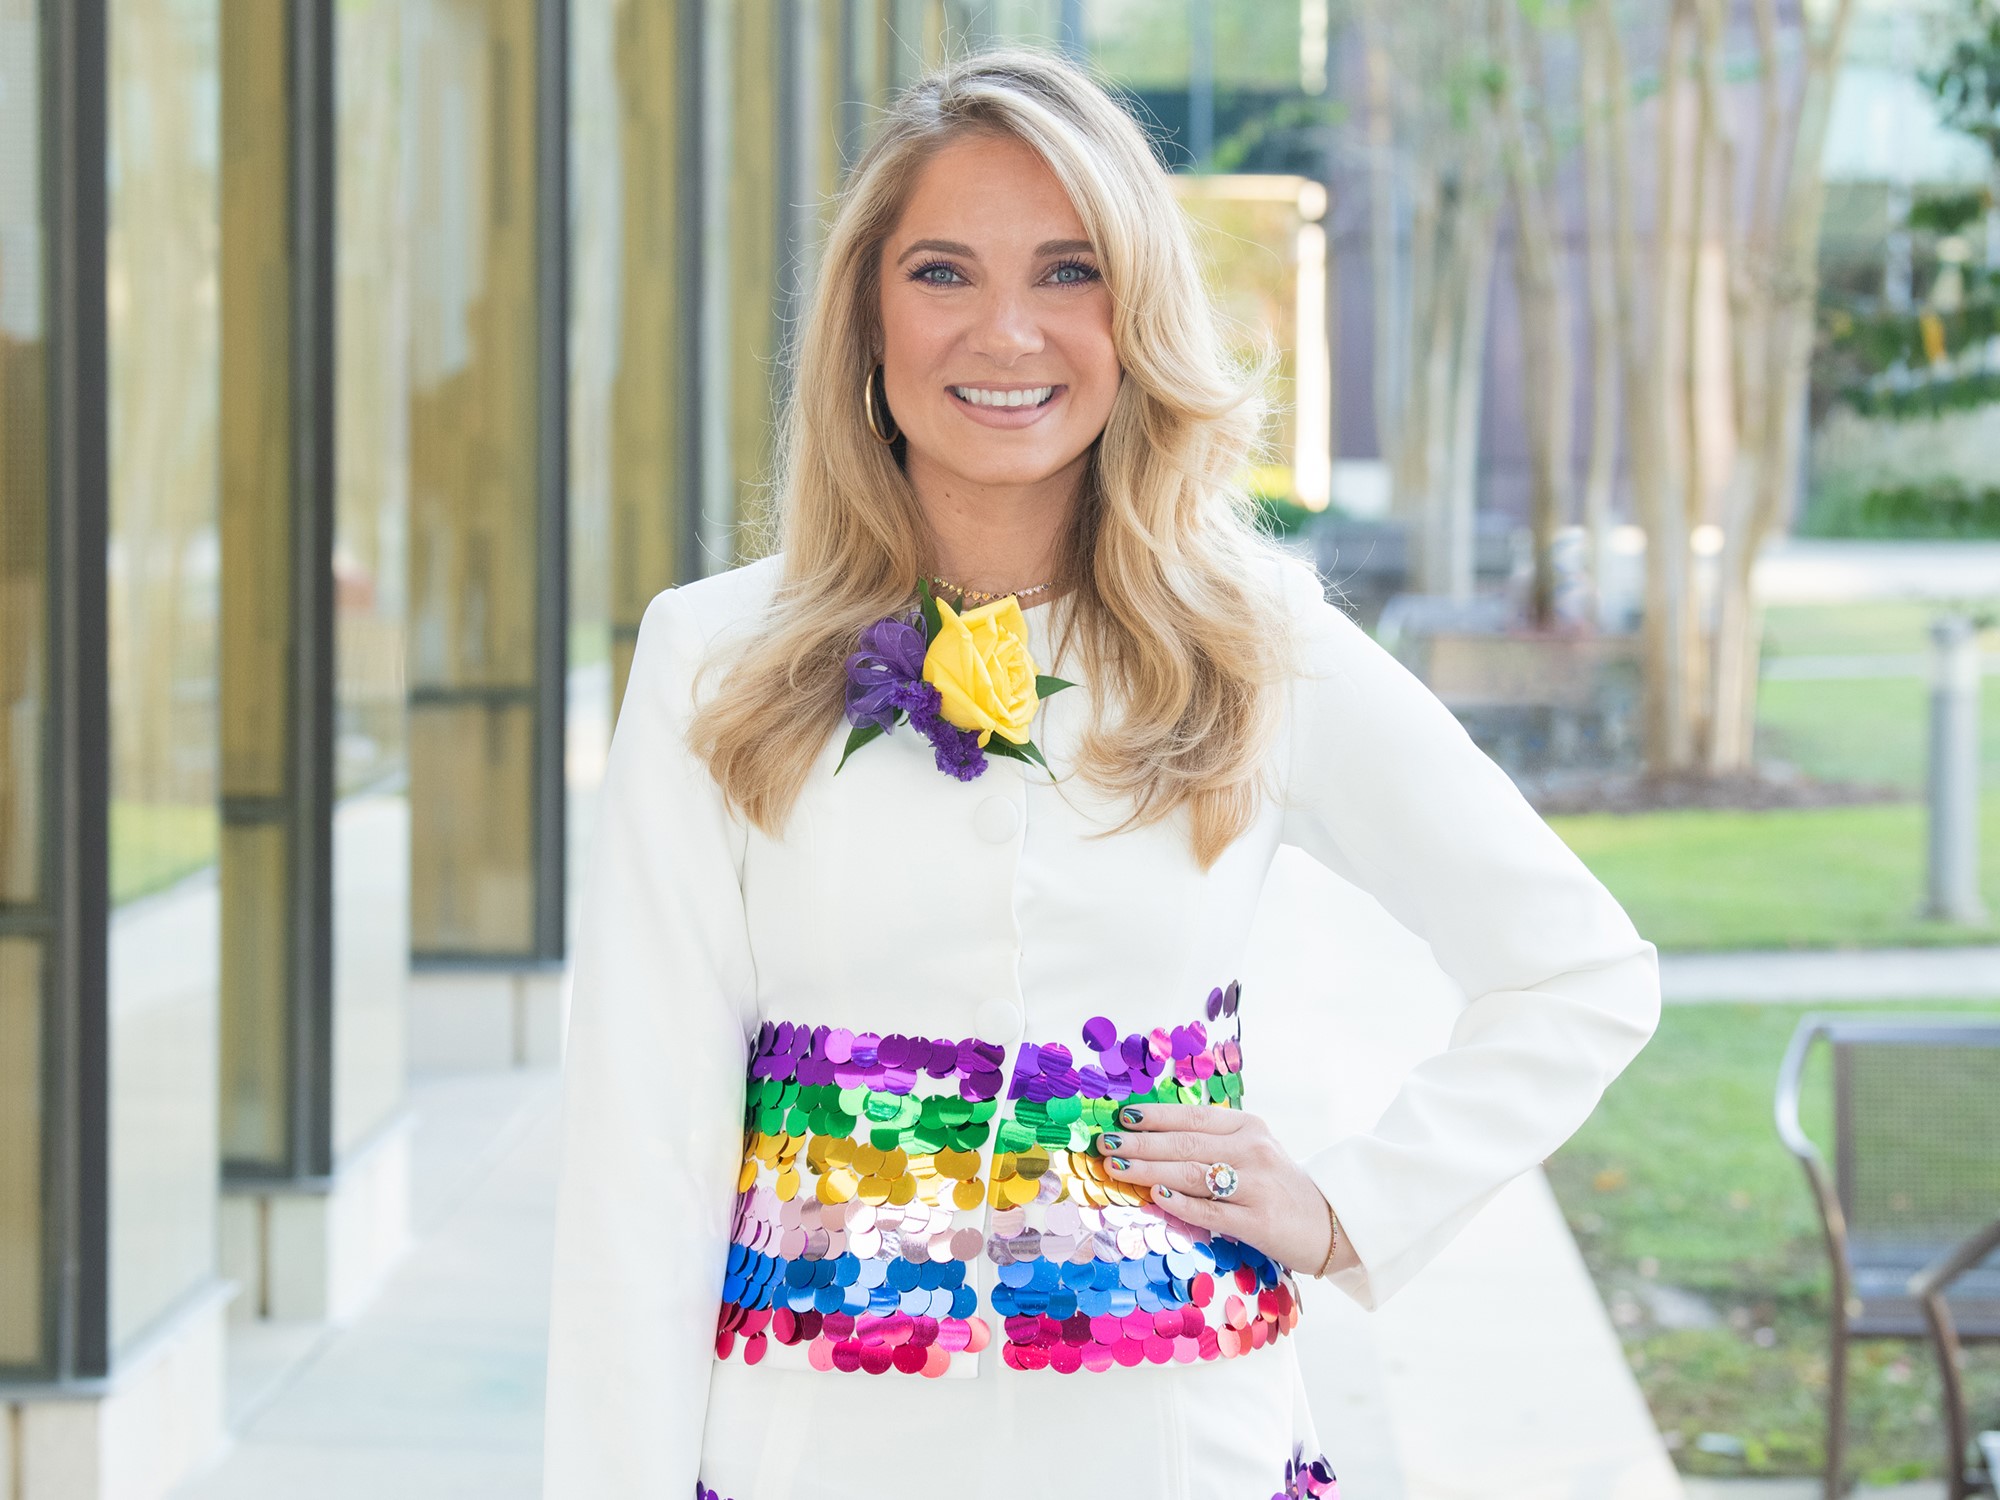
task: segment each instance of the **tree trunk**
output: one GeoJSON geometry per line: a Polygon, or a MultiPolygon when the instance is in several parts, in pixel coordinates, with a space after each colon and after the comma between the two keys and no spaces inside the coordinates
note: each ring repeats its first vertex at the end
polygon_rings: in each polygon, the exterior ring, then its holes
{"type": "Polygon", "coordinates": [[[1650,280],[1642,275],[1637,240],[1635,191],[1631,177],[1630,86],[1612,0],[1597,0],[1592,11],[1594,41],[1601,49],[1607,100],[1611,216],[1627,420],[1629,465],[1638,519],[1647,536],[1641,652],[1643,686],[1641,747],[1645,768],[1650,774],[1676,770],[1687,764],[1689,743],[1678,653],[1688,542],[1673,502],[1673,452],[1667,422],[1667,350],[1672,256],[1668,253],[1676,198],[1676,145],[1674,134],[1680,89],[1677,57],[1687,18],[1678,0],[1671,14],[1658,107],[1654,271],[1650,280]]]}
{"type": "Polygon", "coordinates": [[[1487,0],[1488,34],[1500,81],[1495,93],[1500,156],[1505,170],[1514,222],[1514,274],[1522,337],[1522,386],[1530,453],[1530,512],[1534,562],[1528,614],[1536,626],[1546,626],[1554,614],[1553,544],[1555,531],[1568,514],[1573,374],[1557,207],[1547,185],[1554,163],[1546,150],[1538,150],[1518,98],[1527,71],[1516,34],[1515,0],[1487,0]]]}
{"type": "Polygon", "coordinates": [[[1383,462],[1392,464],[1402,445],[1403,394],[1407,386],[1408,347],[1402,336],[1407,309],[1398,275],[1396,179],[1391,101],[1390,61],[1373,4],[1361,0],[1356,11],[1364,62],[1369,174],[1370,265],[1373,290],[1373,381],[1377,450],[1383,462]]]}
{"type": "MultiPolygon", "coordinates": [[[[1721,497],[1722,550],[1717,559],[1715,621],[1706,658],[1712,687],[1707,696],[1705,763],[1711,774],[1743,771],[1753,766],[1759,623],[1751,590],[1751,573],[1758,539],[1752,535],[1754,498],[1766,452],[1765,436],[1771,415],[1771,392],[1755,373],[1764,367],[1770,327],[1770,230],[1775,163],[1784,128],[1774,0],[1755,0],[1760,114],[1756,162],[1747,228],[1736,235],[1733,215],[1725,220],[1729,232],[1732,410],[1735,426],[1735,459],[1721,497]]],[[[1702,85],[1719,113],[1722,12],[1719,0],[1702,0],[1702,85]]],[[[1725,134],[1720,181],[1734,188],[1735,153],[1725,134]]]]}
{"type": "Polygon", "coordinates": [[[1793,135],[1790,167],[1779,203],[1758,354],[1763,373],[1746,508],[1741,536],[1722,558],[1724,586],[1736,600],[1726,630],[1718,630],[1718,663],[1726,663],[1730,679],[1718,683],[1717,712],[1733,716],[1711,762],[1719,768],[1750,765],[1754,739],[1756,670],[1761,622],[1751,592],[1756,557],[1797,486],[1818,285],[1818,245],[1825,198],[1821,166],[1833,88],[1853,10],[1853,0],[1835,0],[1833,12],[1818,39],[1808,34],[1798,118],[1793,135]]]}
{"type": "Polygon", "coordinates": [[[1604,50],[1591,15],[1579,19],[1579,76],[1590,353],[1590,405],[1582,516],[1588,539],[1590,614],[1599,629],[1612,629],[1616,622],[1610,617],[1607,584],[1611,563],[1612,512],[1617,460],[1620,407],[1618,289],[1610,220],[1612,170],[1606,138],[1608,127],[1604,50]]]}
{"type": "Polygon", "coordinates": [[[1459,215],[1459,258],[1463,267],[1453,374],[1455,388],[1451,409],[1449,486],[1443,507],[1448,538],[1445,569],[1446,591],[1455,599],[1471,599],[1476,583],[1476,528],[1479,433],[1491,286],[1497,235],[1497,213],[1482,191],[1463,206],[1459,215]]]}

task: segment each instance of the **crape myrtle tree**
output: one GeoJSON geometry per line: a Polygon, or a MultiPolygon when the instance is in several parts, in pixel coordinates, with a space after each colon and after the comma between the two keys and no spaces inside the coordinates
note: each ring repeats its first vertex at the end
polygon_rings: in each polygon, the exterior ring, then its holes
{"type": "Polygon", "coordinates": [[[1581,519],[1600,573],[1610,538],[1614,484],[1621,467],[1647,545],[1643,619],[1644,763],[1652,774],[1730,773],[1751,765],[1759,636],[1751,567],[1798,485],[1817,302],[1822,156],[1832,89],[1855,0],[1447,0],[1419,6],[1352,0],[1351,16],[1363,50],[1363,123],[1369,167],[1378,421],[1396,509],[1417,539],[1417,589],[1461,596],[1471,591],[1472,493],[1487,305],[1499,234],[1511,239],[1537,568],[1530,604],[1537,624],[1551,618],[1550,542],[1558,525],[1581,519]],[[1713,589],[1702,588],[1692,549],[1699,529],[1714,556],[1713,589]]]}

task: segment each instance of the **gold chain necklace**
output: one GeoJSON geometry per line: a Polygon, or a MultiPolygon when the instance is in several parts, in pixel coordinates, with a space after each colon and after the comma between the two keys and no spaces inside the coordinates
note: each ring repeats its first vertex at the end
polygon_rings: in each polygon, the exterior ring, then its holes
{"type": "Polygon", "coordinates": [[[1024,590],[989,592],[969,589],[935,576],[929,581],[959,594],[961,605],[970,599],[976,606],[1011,596],[1022,599],[1053,588],[1053,580],[1024,590]]]}

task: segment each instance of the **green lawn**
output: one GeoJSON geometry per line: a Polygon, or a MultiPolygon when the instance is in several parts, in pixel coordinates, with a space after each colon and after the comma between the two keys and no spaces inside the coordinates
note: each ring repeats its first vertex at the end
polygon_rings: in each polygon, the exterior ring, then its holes
{"type": "MultiPolygon", "coordinates": [[[[1665,950],[1951,944],[2000,940],[2000,926],[1964,927],[1923,920],[1914,914],[1923,893],[1925,836],[1923,807],[1913,801],[1806,810],[1752,811],[1695,810],[1627,815],[1593,814],[1552,817],[1548,821],[1624,905],[1642,934],[1665,950]]],[[[1985,896],[1991,913],[2000,920],[2000,792],[1983,798],[1981,832],[1985,896]]]]}
{"type": "MultiPolygon", "coordinates": [[[[1930,648],[1929,622],[1941,609],[1940,605],[1923,601],[1874,601],[1835,605],[1768,606],[1765,610],[1763,649],[1770,655],[1854,654],[1927,652],[1930,648]]],[[[2000,596],[1953,602],[1972,611],[2000,609],[2000,596]]],[[[1987,652],[2000,651],[2000,641],[1989,635],[1984,642],[1987,652]]]]}
{"type": "MultiPolygon", "coordinates": [[[[1807,680],[1767,678],[1759,688],[1758,758],[1781,759],[1814,778],[1889,783],[1918,799],[1925,793],[1928,749],[1929,684],[1923,677],[1807,680]]],[[[1991,792],[2000,792],[2000,678],[1987,678],[1980,698],[1982,785],[1991,792]]]]}
{"type": "MultiPolygon", "coordinates": [[[[1817,1007],[1795,1005],[1676,1005],[1666,1008],[1659,1030],[1578,1134],[1548,1162],[1548,1175],[1613,1317],[1641,1386],[1684,1471],[1711,1475],[1809,1473],[1823,1463],[1827,1270],[1821,1233],[1802,1172],[1774,1134],[1772,1098],[1779,1061],[1800,1016],[1817,1007]],[[1656,1314],[1672,1305],[1703,1313],[1715,1326],[1671,1326],[1656,1314]],[[1696,1446],[1704,1433],[1736,1440],[1744,1458],[1719,1457],[1696,1446]]],[[[1853,1347],[1851,1462],[1868,1482],[1888,1483],[1941,1473],[1942,1437],[1938,1384],[1928,1348],[1920,1342],[1870,1340],[1853,1347]]],[[[2000,1351],[1981,1347],[1970,1356],[1975,1418],[2000,1422],[2000,1351]]],[[[1823,1054],[1808,1075],[1804,1115],[1808,1132],[1824,1143],[1830,1112],[1823,1054]]],[[[2000,1002],[1940,1002],[1897,1012],[1961,1011],[2000,1016],[2000,1002]]]]}
{"type": "MultiPolygon", "coordinates": [[[[1757,750],[1761,759],[1786,761],[1810,777],[1885,784],[1910,799],[1899,803],[1764,812],[1704,811],[1554,817],[1549,820],[1625,905],[1642,932],[1666,950],[1966,943],[2000,941],[2000,926],[1948,926],[1916,917],[1924,881],[1928,684],[1923,676],[1845,679],[1765,679],[1760,688],[1757,750]]],[[[1773,608],[1767,612],[1766,647],[1772,656],[1923,651],[1932,607],[1925,603],[1773,608]]],[[[2000,924],[2000,678],[1988,678],[1982,694],[1982,865],[1986,900],[2000,924]]]]}

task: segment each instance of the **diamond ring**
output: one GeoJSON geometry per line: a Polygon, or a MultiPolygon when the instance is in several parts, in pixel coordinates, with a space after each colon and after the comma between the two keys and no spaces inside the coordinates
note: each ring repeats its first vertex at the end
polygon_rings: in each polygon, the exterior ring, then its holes
{"type": "Polygon", "coordinates": [[[1207,1167],[1205,1177],[1210,1196],[1216,1199],[1229,1199],[1238,1189],[1238,1173],[1228,1162],[1216,1162],[1207,1167]]]}

